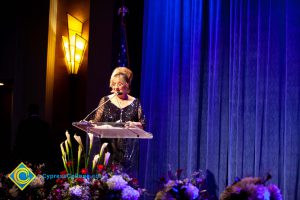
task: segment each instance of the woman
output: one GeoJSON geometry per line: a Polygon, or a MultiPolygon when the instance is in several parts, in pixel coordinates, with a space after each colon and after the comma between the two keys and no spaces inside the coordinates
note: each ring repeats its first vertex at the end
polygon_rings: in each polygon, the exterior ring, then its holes
{"type": "Polygon", "coordinates": [[[144,117],[142,112],[142,108],[138,99],[134,97],[129,95],[131,83],[133,75],[131,70],[125,67],[117,67],[113,72],[111,76],[110,83],[111,90],[112,94],[102,98],[100,101],[99,105],[103,105],[97,110],[96,115],[93,121],[100,122],[125,122],[130,127],[136,127],[143,128],[144,124],[144,117]],[[109,100],[105,105],[104,103],[108,100],[109,100]]]}
{"type": "MultiPolygon", "coordinates": [[[[145,120],[140,102],[138,99],[130,95],[129,94],[133,75],[131,70],[125,67],[117,67],[113,72],[110,79],[110,86],[112,94],[104,97],[100,100],[99,107],[93,120],[95,122],[120,122],[125,123],[125,127],[137,127],[143,129],[145,124],[145,120]]],[[[136,175],[137,171],[138,157],[138,143],[137,139],[110,139],[106,140],[102,139],[101,142],[108,142],[109,146],[108,150],[111,154],[111,161],[120,164],[128,173],[132,173],[136,175]]]]}

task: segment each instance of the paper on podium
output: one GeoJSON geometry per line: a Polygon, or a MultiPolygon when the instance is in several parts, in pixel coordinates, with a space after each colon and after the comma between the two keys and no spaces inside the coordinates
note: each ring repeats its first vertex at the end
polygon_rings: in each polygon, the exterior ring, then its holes
{"type": "Polygon", "coordinates": [[[142,129],[135,127],[137,128],[126,128],[124,127],[124,123],[106,122],[98,122],[96,123],[84,121],[79,121],[81,122],[73,122],[72,125],[88,133],[91,133],[101,138],[125,138],[146,139],[152,139],[153,137],[152,133],[147,132],[142,129]]]}

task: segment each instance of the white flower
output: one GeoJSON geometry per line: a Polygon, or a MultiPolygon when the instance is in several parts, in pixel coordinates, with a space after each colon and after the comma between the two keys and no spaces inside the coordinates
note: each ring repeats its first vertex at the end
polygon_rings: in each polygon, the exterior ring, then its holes
{"type": "Polygon", "coordinates": [[[75,134],[74,137],[74,138],[78,143],[82,149],[83,151],[84,147],[81,139],[81,137],[75,134]]]}
{"type": "Polygon", "coordinates": [[[67,155],[69,155],[69,151],[68,140],[65,140],[64,144],[65,144],[66,151],[67,155]]]}
{"type": "Polygon", "coordinates": [[[111,153],[107,152],[105,153],[104,166],[107,166],[109,160],[110,154],[111,153]]]}
{"type": "Polygon", "coordinates": [[[69,188],[70,184],[68,182],[64,182],[63,184],[64,190],[67,190],[69,188]]]}
{"type": "Polygon", "coordinates": [[[101,159],[104,149],[107,147],[108,143],[103,143],[100,150],[99,155],[99,159],[101,159]]]}
{"type": "Polygon", "coordinates": [[[183,188],[186,188],[185,193],[185,194],[188,198],[192,200],[197,198],[199,195],[199,189],[192,184],[190,182],[187,186],[183,186],[183,188]]]}
{"type": "Polygon", "coordinates": [[[129,186],[126,186],[122,191],[122,199],[125,200],[138,200],[138,199],[140,195],[140,193],[136,190],[133,188],[129,186]]]}
{"type": "Polygon", "coordinates": [[[93,171],[95,167],[98,162],[99,158],[99,154],[98,154],[94,156],[92,164],[92,171],[93,171]]]}
{"type": "Polygon", "coordinates": [[[36,176],[34,180],[30,183],[30,187],[33,188],[42,187],[44,185],[45,181],[43,176],[39,174],[39,175],[36,176]]]}
{"type": "Polygon", "coordinates": [[[75,186],[74,186],[69,189],[71,196],[81,197],[80,196],[82,195],[82,191],[81,186],[77,185],[75,186]]]}
{"type": "Polygon", "coordinates": [[[65,134],[67,138],[68,144],[69,142],[70,147],[72,147],[70,135],[67,130],[65,133],[65,134]]]}
{"type": "Polygon", "coordinates": [[[64,142],[63,141],[60,145],[61,150],[63,158],[64,157],[66,156],[66,153],[63,146],[64,142]]]}
{"type": "Polygon", "coordinates": [[[107,184],[109,188],[109,189],[116,190],[122,190],[127,184],[127,182],[123,179],[121,175],[115,175],[113,176],[107,180],[107,184]]]}
{"type": "Polygon", "coordinates": [[[91,149],[93,144],[93,134],[92,133],[88,133],[90,144],[89,145],[89,149],[91,149]]]}
{"type": "Polygon", "coordinates": [[[128,174],[124,173],[122,173],[122,176],[124,180],[128,182],[132,180],[132,178],[130,178],[130,176],[128,174]]]}

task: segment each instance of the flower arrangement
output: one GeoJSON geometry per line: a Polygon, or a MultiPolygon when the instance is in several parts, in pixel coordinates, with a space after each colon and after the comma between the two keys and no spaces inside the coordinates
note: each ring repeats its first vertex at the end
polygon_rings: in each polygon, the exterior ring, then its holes
{"type": "Polygon", "coordinates": [[[0,199],[16,199],[14,198],[21,199],[45,199],[47,196],[47,190],[46,190],[44,177],[42,175],[42,170],[43,172],[45,166],[44,164],[40,164],[34,165],[31,163],[25,162],[26,166],[36,175],[36,178],[22,191],[10,180],[9,179],[9,174],[6,175],[2,173],[0,175],[0,199]]]}
{"type": "Polygon", "coordinates": [[[97,176],[85,174],[87,170],[83,169],[81,170],[81,174],[73,176],[73,177],[66,174],[66,171],[61,172],[62,177],[66,177],[57,179],[55,184],[52,188],[50,193],[48,199],[88,199],[114,199],[135,200],[139,199],[140,195],[144,191],[138,187],[137,179],[131,178],[125,173],[120,170],[118,166],[114,165],[109,167],[99,164],[97,167],[97,176]]]}
{"type": "Polygon", "coordinates": [[[167,179],[165,178],[161,178],[160,181],[160,190],[156,193],[155,200],[181,200],[210,199],[208,192],[207,193],[206,177],[203,171],[197,171],[192,174],[190,178],[186,178],[182,179],[180,178],[182,171],[182,169],[178,169],[174,175],[171,170],[169,170],[167,179]]]}
{"type": "Polygon", "coordinates": [[[267,178],[253,177],[246,177],[242,179],[236,178],[235,182],[231,185],[226,187],[226,188],[221,194],[220,200],[247,200],[249,199],[254,200],[282,200],[282,196],[280,190],[277,185],[273,184],[266,185],[266,183],[270,178],[271,180],[271,175],[269,174],[265,177],[267,178]]]}
{"type": "Polygon", "coordinates": [[[110,155],[109,151],[104,154],[107,143],[102,144],[99,154],[94,156],[91,169],[91,174],[88,173],[90,152],[92,147],[92,135],[89,135],[90,139],[90,144],[87,156],[83,153],[84,148],[80,136],[74,135],[74,139],[78,142],[77,163],[75,162],[72,150],[72,145],[70,136],[68,132],[66,132],[67,140],[60,144],[63,163],[65,170],[60,173],[60,178],[56,179],[56,183],[51,190],[48,199],[60,200],[67,199],[82,199],[86,200],[91,199],[110,199],[137,200],[145,190],[140,188],[139,188],[137,179],[129,177],[129,175],[122,172],[122,168],[118,165],[114,164],[108,166],[108,162],[110,155]],[[84,168],[80,168],[81,160],[84,164],[84,168]]]}

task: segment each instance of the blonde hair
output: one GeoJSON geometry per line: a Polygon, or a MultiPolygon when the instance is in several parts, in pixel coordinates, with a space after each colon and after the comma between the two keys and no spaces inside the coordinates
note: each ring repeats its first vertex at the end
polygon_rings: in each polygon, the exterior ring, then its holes
{"type": "Polygon", "coordinates": [[[128,83],[130,89],[132,78],[133,78],[133,74],[131,70],[129,68],[125,67],[116,67],[112,73],[111,75],[110,82],[110,87],[112,87],[112,80],[116,77],[122,77],[126,82],[127,83],[128,83]]]}

